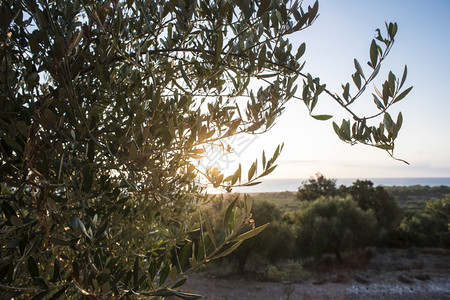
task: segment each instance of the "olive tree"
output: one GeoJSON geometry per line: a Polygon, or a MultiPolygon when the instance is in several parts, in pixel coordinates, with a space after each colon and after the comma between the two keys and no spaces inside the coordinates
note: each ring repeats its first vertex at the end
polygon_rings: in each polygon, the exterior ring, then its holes
{"type": "Polygon", "coordinates": [[[363,68],[355,59],[354,92],[350,92],[350,83],[343,84],[343,91],[332,92],[314,75],[305,71],[302,57],[306,48],[304,42],[295,50],[287,37],[311,26],[318,16],[318,1],[307,6],[295,1],[269,1],[121,0],[101,1],[79,0],[3,0],[0,9],[0,158],[1,197],[0,230],[0,290],[9,297],[84,297],[94,299],[104,298],[161,297],[173,295],[188,299],[199,297],[177,291],[188,274],[209,260],[228,254],[263,228],[256,228],[237,237],[244,226],[251,223],[250,203],[237,207],[233,201],[224,215],[225,237],[216,240],[211,223],[198,212],[197,205],[206,199],[204,182],[230,191],[234,186],[253,184],[274,170],[281,146],[267,159],[265,153],[245,171],[240,167],[230,175],[212,167],[202,171],[195,162],[209,146],[230,152],[221,141],[237,134],[256,134],[268,131],[288,100],[299,99],[305,103],[313,117],[320,120],[330,119],[331,115],[315,115],[313,111],[320,95],[328,95],[348,112],[350,118],[333,127],[341,139],[349,143],[359,142],[381,148],[393,156],[394,142],[403,120],[400,114],[395,122],[387,112],[390,106],[405,97],[411,88],[403,89],[407,70],[398,78],[391,72],[374,97],[379,113],[372,116],[357,115],[350,109],[379,72],[381,64],[392,47],[397,30],[397,23],[386,23],[386,33],[379,31],[371,44],[368,66],[363,68]],[[194,245],[185,237],[194,230],[201,231],[200,245],[194,245]]]}
{"type": "Polygon", "coordinates": [[[326,253],[334,253],[338,261],[342,263],[342,252],[346,250],[351,250],[370,245],[374,242],[373,237],[375,233],[376,219],[372,211],[365,211],[359,207],[355,201],[349,196],[345,197],[321,197],[314,201],[310,202],[304,202],[303,206],[297,214],[296,220],[297,244],[300,254],[304,256],[311,255],[320,256],[326,253]]]}
{"type": "Polygon", "coordinates": [[[302,185],[298,189],[297,195],[297,200],[304,201],[312,201],[322,196],[335,196],[338,194],[338,190],[336,186],[336,179],[332,179],[326,178],[323,174],[317,173],[316,178],[312,177],[307,180],[302,182],[302,185]]]}
{"type": "Polygon", "coordinates": [[[450,245],[450,231],[449,227],[450,213],[450,195],[439,199],[430,200],[426,201],[426,208],[422,211],[417,211],[409,212],[403,219],[397,229],[397,234],[400,239],[403,240],[403,244],[409,246],[413,245],[420,246],[447,247],[450,245]]]}
{"type": "Polygon", "coordinates": [[[347,193],[352,196],[353,200],[357,203],[359,207],[366,211],[368,210],[372,210],[377,220],[377,226],[380,231],[380,238],[391,232],[398,226],[402,216],[401,210],[397,203],[396,199],[392,196],[381,186],[373,187],[373,182],[366,180],[356,180],[350,187],[341,187],[339,191],[343,194],[347,193]]]}

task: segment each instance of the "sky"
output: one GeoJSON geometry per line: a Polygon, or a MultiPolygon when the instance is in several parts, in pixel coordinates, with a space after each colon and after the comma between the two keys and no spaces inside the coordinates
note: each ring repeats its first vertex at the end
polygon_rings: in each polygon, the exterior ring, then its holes
{"type": "MultiPolygon", "coordinates": [[[[408,161],[409,165],[395,160],[382,150],[361,145],[350,146],[339,139],[332,128],[332,120],[339,124],[343,118],[342,110],[329,98],[323,96],[314,112],[336,116],[330,121],[318,121],[309,117],[305,105],[298,100],[291,100],[271,131],[255,137],[241,137],[233,142],[237,153],[228,157],[217,160],[219,167],[229,172],[240,162],[246,167],[256,158],[260,159],[262,151],[272,154],[277,145],[284,142],[284,148],[278,160],[278,167],[268,178],[307,178],[318,172],[332,178],[438,177],[450,177],[450,96],[447,90],[450,86],[450,0],[417,1],[413,0],[374,0],[370,1],[332,0],[321,0],[319,10],[320,16],[312,27],[289,38],[296,46],[305,41],[307,46],[305,71],[321,78],[330,90],[341,93],[340,83],[352,82],[350,76],[354,71],[353,59],[357,58],[368,75],[370,69],[365,63],[369,58],[369,47],[377,28],[383,29],[385,21],[398,23],[399,28],[394,46],[384,64],[379,75],[380,81],[386,79],[389,71],[401,77],[404,66],[408,66],[408,77],[405,87],[414,86],[410,94],[392,107],[391,114],[395,118],[400,110],[403,115],[403,126],[396,141],[395,156],[408,161]]],[[[373,112],[372,92],[369,88],[359,101],[363,103],[358,106],[358,111],[373,112]]]]}

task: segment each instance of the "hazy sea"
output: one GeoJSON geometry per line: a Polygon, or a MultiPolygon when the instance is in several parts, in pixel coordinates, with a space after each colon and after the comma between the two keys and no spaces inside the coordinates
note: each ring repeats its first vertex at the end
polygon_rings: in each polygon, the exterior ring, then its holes
{"type": "MultiPolygon", "coordinates": [[[[342,185],[348,186],[358,179],[363,180],[369,180],[373,182],[375,186],[411,186],[415,185],[430,186],[450,186],[450,177],[438,177],[434,178],[341,178],[337,179],[337,186],[342,185]]],[[[245,187],[241,187],[233,189],[233,192],[244,193],[273,192],[293,191],[297,191],[299,186],[307,179],[266,179],[260,184],[255,186],[245,187]]]]}

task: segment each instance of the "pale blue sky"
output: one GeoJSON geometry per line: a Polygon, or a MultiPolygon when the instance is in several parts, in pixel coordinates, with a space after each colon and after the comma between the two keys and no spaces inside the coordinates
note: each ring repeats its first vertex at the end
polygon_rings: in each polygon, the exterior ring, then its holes
{"type": "MultiPolygon", "coordinates": [[[[384,80],[389,70],[393,71],[397,76],[401,76],[405,63],[408,67],[408,75],[407,85],[415,86],[408,97],[394,106],[391,114],[402,111],[404,118],[404,124],[396,143],[396,156],[410,162],[409,166],[390,158],[388,154],[380,150],[365,146],[351,146],[340,141],[334,132],[330,121],[322,122],[310,119],[302,102],[295,100],[288,104],[285,111],[272,130],[252,141],[251,145],[239,151],[238,155],[230,158],[232,167],[237,161],[250,162],[264,150],[272,153],[278,143],[285,142],[284,150],[279,159],[279,167],[267,178],[305,178],[319,172],[333,178],[354,177],[362,178],[379,177],[450,177],[450,119],[448,115],[450,111],[450,98],[448,90],[450,86],[450,0],[414,1],[398,0],[392,1],[384,0],[360,1],[340,0],[342,1],[321,0],[320,5],[320,16],[316,23],[306,31],[297,34],[290,39],[294,42],[307,42],[306,62],[306,70],[320,77],[332,90],[340,92],[340,84],[351,80],[350,75],[354,72],[353,59],[357,58],[362,64],[367,62],[370,43],[375,34],[375,29],[384,27],[385,20],[398,23],[399,28],[394,47],[384,65],[379,77],[384,80]]],[[[317,107],[318,112],[328,113],[338,116],[332,120],[340,123],[340,109],[328,97],[323,97],[321,105],[317,107]]],[[[371,90],[367,90],[365,98],[360,100],[369,103],[357,108],[368,109],[372,104],[371,90]]]]}

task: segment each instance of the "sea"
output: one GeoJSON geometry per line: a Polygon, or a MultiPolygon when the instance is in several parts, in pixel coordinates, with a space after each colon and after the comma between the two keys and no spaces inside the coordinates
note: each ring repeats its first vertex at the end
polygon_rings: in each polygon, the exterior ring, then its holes
{"type": "MultiPolygon", "coordinates": [[[[450,177],[427,177],[425,178],[340,178],[336,179],[336,185],[338,186],[343,185],[348,186],[357,180],[369,180],[373,182],[375,186],[412,186],[417,185],[434,187],[432,186],[450,186],[450,177]]],[[[251,193],[274,192],[297,191],[298,189],[306,179],[265,179],[259,184],[254,186],[244,187],[238,187],[233,189],[233,192],[240,193],[251,193]]]]}

